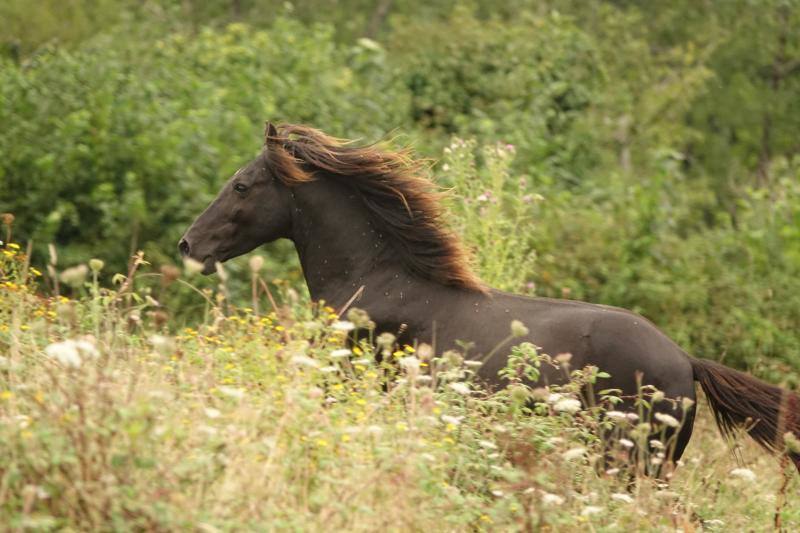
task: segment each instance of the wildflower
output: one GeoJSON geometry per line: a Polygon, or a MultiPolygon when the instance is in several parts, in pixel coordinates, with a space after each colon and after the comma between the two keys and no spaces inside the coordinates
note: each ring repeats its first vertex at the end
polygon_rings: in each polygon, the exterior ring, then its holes
{"type": "Polygon", "coordinates": [[[658,421],[665,425],[673,428],[677,428],[680,426],[680,422],[675,418],[669,414],[661,413],[655,413],[654,418],[658,421]]]}
{"type": "Polygon", "coordinates": [[[619,411],[612,410],[605,413],[606,417],[611,419],[618,420],[627,420],[627,418],[626,413],[619,411]]]}
{"type": "Polygon", "coordinates": [[[655,439],[649,441],[650,448],[651,447],[655,449],[659,449],[659,450],[664,448],[664,444],[660,441],[655,439]]]}
{"type": "Polygon", "coordinates": [[[420,361],[425,362],[430,361],[434,355],[434,351],[431,345],[426,343],[422,343],[417,346],[416,352],[417,356],[420,360],[420,361]]]}
{"type": "Polygon", "coordinates": [[[170,337],[158,334],[154,334],[149,339],[155,350],[163,355],[170,353],[174,350],[175,346],[174,340],[170,337]]]}
{"type": "Polygon", "coordinates": [[[738,477],[746,481],[752,482],[756,481],[756,474],[751,470],[747,468],[737,468],[730,471],[730,475],[735,476],[733,477],[738,477]]]}
{"type": "Polygon", "coordinates": [[[494,443],[490,441],[484,440],[478,440],[478,443],[481,447],[492,450],[497,449],[497,445],[494,443]]]}
{"type": "Polygon", "coordinates": [[[67,367],[76,368],[80,367],[85,357],[96,357],[98,353],[94,346],[89,342],[85,340],[68,340],[51,344],[45,348],[45,354],[56,360],[63,365],[67,367]]]}
{"type": "Polygon", "coordinates": [[[212,408],[205,408],[204,411],[205,414],[208,418],[213,419],[219,418],[221,416],[221,412],[219,410],[212,408]]]}
{"type": "Polygon", "coordinates": [[[529,335],[529,329],[520,321],[515,319],[511,321],[510,330],[511,328],[511,333],[513,337],[523,337],[529,335]]]}
{"type": "Polygon", "coordinates": [[[572,358],[572,353],[566,352],[564,353],[559,353],[555,358],[556,362],[557,362],[564,365],[569,364],[572,358]]]}
{"type": "Polygon", "coordinates": [[[347,315],[347,319],[352,323],[354,327],[359,328],[370,328],[371,322],[369,316],[365,310],[358,308],[353,307],[348,310],[347,315]]]}
{"type": "Polygon", "coordinates": [[[241,389],[225,386],[220,386],[218,389],[220,393],[231,398],[236,399],[243,399],[245,392],[241,389]]]}
{"type": "Polygon", "coordinates": [[[3,390],[5,391],[0,392],[0,400],[9,400],[14,398],[14,393],[8,390],[3,390]]]}
{"type": "Polygon", "coordinates": [[[451,424],[455,426],[459,425],[463,419],[465,417],[461,416],[442,415],[441,420],[447,424],[451,424]]]}
{"type": "Polygon", "coordinates": [[[333,323],[331,327],[335,330],[340,331],[348,332],[354,330],[356,326],[352,322],[348,321],[341,321],[341,320],[333,323]]]}
{"type": "Polygon", "coordinates": [[[95,258],[94,258],[89,261],[89,266],[92,272],[97,273],[99,273],[103,268],[105,264],[103,260],[95,258]]]}
{"type": "Polygon", "coordinates": [[[184,268],[187,276],[190,276],[201,273],[204,269],[203,263],[189,257],[183,259],[184,264],[184,268]]]}
{"type": "Polygon", "coordinates": [[[66,269],[59,275],[61,282],[74,288],[81,286],[85,281],[89,270],[85,263],[77,266],[66,269]]]}
{"type": "Polygon", "coordinates": [[[260,271],[264,264],[264,258],[259,255],[253,255],[249,260],[249,266],[252,273],[256,273],[260,271]]]}
{"type": "Polygon", "coordinates": [[[621,438],[620,440],[619,438],[619,444],[626,448],[630,448],[629,449],[634,447],[634,442],[630,440],[625,438],[621,438]]]}
{"type": "Polygon", "coordinates": [[[562,505],[565,500],[562,496],[545,492],[542,496],[542,503],[549,506],[555,506],[562,505]]]}
{"type": "Polygon", "coordinates": [[[631,503],[635,500],[629,495],[624,493],[615,493],[611,495],[611,499],[615,501],[626,503],[631,503]]]}
{"type": "Polygon", "coordinates": [[[566,451],[562,455],[563,458],[568,461],[572,461],[577,459],[582,458],[586,451],[586,449],[582,447],[577,447],[566,451]]]}
{"type": "Polygon", "coordinates": [[[603,508],[602,507],[594,506],[586,506],[581,512],[581,516],[589,516],[601,513],[603,512],[603,508]]]}
{"type": "Polygon", "coordinates": [[[495,489],[496,490],[491,490],[491,492],[494,496],[498,497],[502,497],[504,495],[503,491],[495,489]]]}
{"type": "Polygon", "coordinates": [[[420,367],[420,361],[414,356],[409,356],[401,358],[399,363],[402,368],[410,375],[414,376],[419,373],[420,367]]]}
{"type": "Polygon", "coordinates": [[[552,408],[557,412],[563,412],[573,414],[577,412],[581,409],[581,403],[579,400],[572,398],[563,398],[555,403],[552,408]]]}
{"type": "Polygon", "coordinates": [[[382,332],[376,339],[376,345],[386,350],[390,350],[396,341],[396,337],[392,333],[386,332],[382,332]]]}
{"type": "Polygon", "coordinates": [[[305,366],[313,368],[319,368],[319,363],[314,359],[304,355],[294,355],[290,360],[291,363],[297,366],[305,366]]]}
{"type": "Polygon", "coordinates": [[[469,395],[471,391],[467,383],[460,382],[450,383],[449,386],[450,388],[459,394],[464,395],[469,395]]]}

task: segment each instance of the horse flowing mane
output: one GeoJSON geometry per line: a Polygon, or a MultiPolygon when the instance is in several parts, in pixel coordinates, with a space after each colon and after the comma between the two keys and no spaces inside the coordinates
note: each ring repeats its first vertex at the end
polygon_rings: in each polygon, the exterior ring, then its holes
{"type": "Polygon", "coordinates": [[[408,150],[390,151],[371,145],[361,147],[353,145],[353,141],[335,138],[315,129],[303,125],[284,124],[277,127],[268,124],[265,143],[268,151],[267,161],[276,177],[289,187],[313,181],[318,171],[346,180],[357,191],[370,215],[389,236],[407,270],[423,278],[444,284],[486,293],[485,286],[469,267],[470,256],[460,241],[447,227],[443,220],[444,210],[441,204],[442,193],[437,190],[432,182],[424,177],[426,169],[424,163],[413,160],[408,150]]]}

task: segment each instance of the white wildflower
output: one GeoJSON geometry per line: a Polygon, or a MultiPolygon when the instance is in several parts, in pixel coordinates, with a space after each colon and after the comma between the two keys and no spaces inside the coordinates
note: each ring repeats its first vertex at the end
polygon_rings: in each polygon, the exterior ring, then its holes
{"type": "Polygon", "coordinates": [[[631,503],[635,500],[629,495],[624,493],[615,493],[611,495],[611,499],[615,501],[626,503],[631,503]]]}
{"type": "Polygon", "coordinates": [[[557,412],[563,412],[573,414],[577,412],[581,409],[581,403],[579,400],[572,398],[563,398],[557,402],[553,405],[553,409],[557,412]]]}
{"type": "Polygon", "coordinates": [[[493,449],[491,450],[497,449],[497,448],[496,444],[490,441],[484,440],[478,440],[478,444],[482,447],[488,449],[493,449]]]}
{"type": "Polygon", "coordinates": [[[351,353],[350,349],[345,348],[342,348],[334,350],[329,354],[331,358],[338,359],[348,357],[351,353]]]}
{"type": "Polygon", "coordinates": [[[326,366],[320,368],[320,371],[324,373],[333,373],[338,372],[339,368],[335,366],[326,366]]]}
{"type": "Polygon", "coordinates": [[[45,348],[45,354],[56,360],[64,366],[72,368],[79,368],[86,357],[97,357],[98,353],[93,344],[85,340],[68,340],[51,344],[45,348]]]}
{"type": "Polygon", "coordinates": [[[163,355],[170,353],[175,350],[175,345],[174,340],[170,337],[163,335],[155,334],[150,337],[150,342],[155,350],[163,355]]]}
{"type": "Polygon", "coordinates": [[[619,411],[612,410],[605,413],[607,418],[613,419],[616,420],[627,420],[627,416],[626,413],[619,411]]]}
{"type": "Polygon", "coordinates": [[[553,404],[557,402],[563,398],[563,395],[559,393],[550,393],[546,400],[548,404],[549,403],[553,404]]]}
{"type": "Polygon", "coordinates": [[[441,420],[447,424],[458,425],[460,424],[464,417],[460,416],[442,415],[441,420]]]}
{"type": "Polygon", "coordinates": [[[356,326],[352,322],[339,320],[334,322],[331,327],[335,330],[348,332],[354,330],[356,326]]]}
{"type": "Polygon", "coordinates": [[[219,418],[221,416],[221,412],[218,410],[214,408],[205,408],[204,411],[205,414],[208,418],[213,419],[219,418]]]}
{"type": "Polygon", "coordinates": [[[655,439],[649,441],[650,448],[651,447],[655,449],[662,449],[664,448],[664,444],[660,441],[655,439]]]}
{"type": "Polygon", "coordinates": [[[492,490],[491,492],[494,496],[498,497],[502,497],[504,495],[503,491],[499,490],[492,490]]]}
{"type": "Polygon", "coordinates": [[[561,455],[565,460],[570,461],[582,458],[586,451],[586,449],[582,447],[577,447],[566,451],[561,455]]]}
{"type": "Polygon", "coordinates": [[[449,387],[456,392],[463,395],[470,395],[470,389],[468,384],[461,382],[449,383],[449,387]]]}
{"type": "Polygon", "coordinates": [[[561,505],[564,503],[565,499],[561,496],[555,494],[547,493],[543,493],[542,498],[542,503],[546,505],[553,506],[561,505]]]}
{"type": "Polygon", "coordinates": [[[305,366],[313,368],[318,368],[319,364],[317,361],[310,357],[303,355],[296,355],[291,357],[290,362],[297,366],[305,366]]]}
{"type": "Polygon", "coordinates": [[[594,506],[586,506],[581,512],[582,517],[583,516],[588,516],[598,514],[603,512],[603,508],[602,507],[594,506]]]}
{"type": "Polygon", "coordinates": [[[661,413],[655,413],[654,417],[658,421],[665,425],[673,428],[677,428],[680,426],[680,422],[675,418],[669,414],[661,413]]]}
{"type": "Polygon", "coordinates": [[[634,442],[630,440],[625,438],[621,438],[620,440],[619,438],[619,444],[626,448],[630,448],[629,449],[634,447],[634,442]]]}
{"type": "Polygon", "coordinates": [[[402,368],[409,374],[413,376],[419,373],[420,367],[420,361],[417,357],[413,356],[407,356],[400,359],[399,363],[402,368]]]}
{"type": "Polygon", "coordinates": [[[373,362],[373,360],[368,358],[362,358],[352,361],[353,366],[354,365],[360,365],[364,366],[369,365],[373,362]]]}
{"type": "Polygon", "coordinates": [[[245,394],[243,390],[238,388],[231,387],[225,386],[219,386],[218,389],[220,393],[231,398],[238,399],[242,399],[245,394]]]}
{"type": "Polygon", "coordinates": [[[740,478],[746,481],[752,482],[756,481],[756,474],[751,470],[747,468],[736,468],[730,471],[730,475],[740,478]]]}

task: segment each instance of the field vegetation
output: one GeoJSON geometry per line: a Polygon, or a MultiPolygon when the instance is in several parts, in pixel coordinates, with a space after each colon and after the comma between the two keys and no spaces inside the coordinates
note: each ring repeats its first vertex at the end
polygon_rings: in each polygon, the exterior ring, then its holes
{"type": "Polygon", "coordinates": [[[660,482],[642,475],[664,457],[642,456],[618,442],[607,465],[596,427],[674,423],[615,416],[613,392],[596,408],[576,407],[578,386],[592,380],[597,369],[579,369],[525,345],[515,348],[509,375],[556,363],[574,378],[563,390],[531,390],[519,383],[505,391],[485,391],[472,378],[475,370],[457,353],[434,353],[426,346],[400,346],[372,331],[373,343],[347,344],[353,328],[368,329],[368,316],[341,316],[323,303],[310,302],[290,243],[280,242],[226,265],[223,275],[203,278],[177,258],[175,242],[228,176],[260,150],[264,121],[306,123],[340,136],[413,148],[417,156],[431,158],[430,176],[447,189],[448,221],[474,252],[476,271],[494,287],[531,295],[570,298],[626,307],[647,316],[693,355],[715,359],[796,391],[800,383],[800,57],[800,5],[794,0],[695,2],[524,0],[489,2],[352,0],[288,2],[269,0],[72,0],[68,2],[8,0],[0,5],[0,343],[0,524],[15,530],[256,530],[273,529],[420,530],[794,530],[800,527],[797,474],[744,440],[721,440],[705,407],[682,465],[660,482]]]}

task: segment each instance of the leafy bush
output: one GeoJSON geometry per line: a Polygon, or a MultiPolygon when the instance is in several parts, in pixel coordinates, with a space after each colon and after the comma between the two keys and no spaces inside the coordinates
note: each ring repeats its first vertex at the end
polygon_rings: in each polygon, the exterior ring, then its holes
{"type": "Polygon", "coordinates": [[[361,46],[346,50],[334,45],[329,27],[306,27],[281,18],[269,31],[254,31],[243,25],[229,25],[222,33],[206,29],[195,35],[176,33],[157,41],[130,39],[120,41],[111,35],[100,35],[76,51],[54,50],[38,54],[19,67],[5,61],[0,72],[0,120],[5,126],[0,134],[0,181],[0,207],[17,214],[21,237],[34,239],[41,246],[49,242],[71,243],[63,255],[66,262],[90,255],[92,250],[105,249],[107,260],[121,270],[139,242],[160,262],[170,257],[185,225],[204,208],[223,180],[258,150],[265,118],[324,124],[331,133],[377,135],[399,121],[396,109],[402,109],[402,97],[390,93],[380,76],[371,77],[381,51],[361,46]]]}

